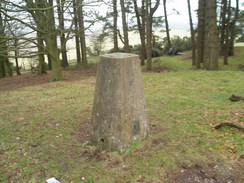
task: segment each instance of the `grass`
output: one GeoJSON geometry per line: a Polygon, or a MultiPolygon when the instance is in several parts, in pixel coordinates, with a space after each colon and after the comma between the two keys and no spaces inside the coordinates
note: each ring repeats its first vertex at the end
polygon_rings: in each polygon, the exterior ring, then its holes
{"type": "MultiPolygon", "coordinates": [[[[161,72],[143,72],[143,76],[147,108],[147,116],[150,127],[150,136],[145,141],[133,143],[128,149],[125,154],[121,155],[116,152],[102,151],[87,143],[91,130],[90,121],[95,83],[95,76],[72,71],[65,71],[66,80],[54,83],[44,82],[38,85],[27,85],[13,89],[0,92],[0,120],[1,130],[0,137],[1,141],[0,182],[43,182],[49,178],[54,177],[63,182],[94,182],[98,183],[131,182],[172,182],[172,171],[196,165],[211,164],[217,164],[221,161],[224,166],[230,166],[244,154],[243,133],[234,128],[225,127],[220,130],[213,130],[212,126],[220,122],[228,121],[243,122],[244,116],[243,102],[232,103],[228,99],[232,94],[244,95],[244,72],[238,70],[238,66],[243,64],[243,48],[237,48],[238,55],[230,58],[230,66],[223,66],[220,62],[220,71],[193,70],[189,59],[183,59],[179,56],[173,57],[162,57],[154,59],[154,69],[161,72]],[[82,177],[86,179],[81,181],[82,177]]],[[[14,79],[9,84],[15,85],[14,79]]]]}

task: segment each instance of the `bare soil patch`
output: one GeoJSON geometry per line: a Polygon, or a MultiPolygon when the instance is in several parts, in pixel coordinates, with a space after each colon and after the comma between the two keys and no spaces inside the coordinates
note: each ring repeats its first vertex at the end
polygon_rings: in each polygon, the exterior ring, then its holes
{"type": "Polygon", "coordinates": [[[244,167],[243,165],[244,163],[243,159],[237,161],[231,165],[227,166],[226,162],[222,162],[207,164],[195,164],[194,166],[188,167],[181,167],[181,169],[174,172],[171,177],[172,177],[172,183],[243,183],[244,179],[243,175],[242,175],[244,167]]]}

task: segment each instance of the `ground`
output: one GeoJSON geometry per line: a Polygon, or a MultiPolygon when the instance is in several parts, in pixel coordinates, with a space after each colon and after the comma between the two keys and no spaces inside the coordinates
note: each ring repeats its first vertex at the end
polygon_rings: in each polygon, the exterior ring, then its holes
{"type": "Polygon", "coordinates": [[[128,183],[132,182],[155,183],[237,183],[243,182],[244,159],[243,131],[230,127],[224,127],[214,131],[213,126],[221,122],[235,122],[244,123],[244,102],[232,102],[227,99],[233,94],[244,95],[244,75],[242,69],[244,48],[237,48],[237,56],[231,57],[229,66],[223,66],[220,61],[220,71],[210,71],[196,70],[192,68],[188,55],[172,57],[162,57],[154,59],[154,72],[143,72],[143,77],[147,107],[147,117],[150,128],[150,135],[146,140],[133,143],[124,154],[108,151],[102,151],[93,146],[89,141],[91,130],[91,124],[90,119],[92,107],[94,90],[96,80],[95,69],[72,69],[64,71],[65,81],[51,83],[50,72],[44,75],[28,74],[0,79],[0,109],[1,141],[0,152],[1,156],[0,163],[0,182],[44,182],[49,178],[54,177],[62,182],[128,183]]]}

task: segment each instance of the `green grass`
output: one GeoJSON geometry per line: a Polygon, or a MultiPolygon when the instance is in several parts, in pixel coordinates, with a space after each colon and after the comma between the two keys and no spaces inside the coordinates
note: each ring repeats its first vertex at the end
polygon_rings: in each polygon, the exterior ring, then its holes
{"type": "MultiPolygon", "coordinates": [[[[173,57],[161,57],[154,60],[154,69],[162,72],[144,72],[143,76],[147,108],[147,116],[150,127],[150,136],[144,141],[134,143],[123,156],[115,152],[101,151],[87,143],[91,130],[90,121],[95,83],[95,76],[85,76],[79,73],[75,80],[67,78],[65,81],[24,87],[19,89],[0,92],[0,120],[1,130],[0,137],[1,141],[0,182],[42,182],[51,177],[55,177],[62,182],[94,182],[98,183],[131,182],[170,182],[169,172],[182,166],[190,166],[199,163],[216,163],[220,158],[228,163],[244,154],[243,133],[234,128],[226,127],[219,130],[213,130],[212,126],[220,122],[228,121],[243,122],[244,107],[243,102],[232,103],[228,99],[232,94],[244,95],[244,72],[238,70],[238,66],[243,64],[243,48],[237,48],[238,55],[230,58],[230,66],[224,66],[220,63],[220,71],[208,71],[192,69],[190,60],[183,59],[179,56],[173,57]],[[82,177],[86,177],[84,181],[80,181],[82,177]]],[[[66,71],[71,73],[74,71],[66,71]]]]}

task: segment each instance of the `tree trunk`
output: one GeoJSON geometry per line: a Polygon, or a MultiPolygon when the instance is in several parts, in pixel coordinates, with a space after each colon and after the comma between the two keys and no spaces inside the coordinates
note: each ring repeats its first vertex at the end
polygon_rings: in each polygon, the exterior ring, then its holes
{"type": "MultiPolygon", "coordinates": [[[[1,39],[0,40],[0,44],[1,42],[0,47],[0,78],[11,76],[12,76],[12,70],[11,65],[8,58],[8,51],[6,39],[1,39]]],[[[0,11],[0,37],[4,37],[3,38],[5,37],[4,29],[4,26],[2,16],[0,11]]],[[[1,2],[0,5],[1,7],[1,2]]]]}
{"type": "Polygon", "coordinates": [[[218,50],[219,46],[218,37],[217,18],[216,11],[216,0],[206,0],[206,6],[205,11],[206,9],[205,18],[205,29],[204,48],[204,56],[203,65],[204,69],[211,70],[218,70],[218,57],[219,53],[218,50]]]}
{"type": "Polygon", "coordinates": [[[227,11],[227,0],[222,0],[221,5],[222,3],[221,14],[221,19],[220,34],[220,54],[223,55],[224,55],[224,47],[225,43],[226,31],[226,27],[227,21],[226,17],[227,11]]]}
{"type": "Polygon", "coordinates": [[[65,32],[64,23],[64,6],[65,0],[61,0],[61,2],[60,4],[60,0],[56,0],[57,4],[58,15],[59,25],[60,38],[61,50],[62,59],[61,63],[62,67],[68,67],[67,51],[66,46],[65,35],[64,30],[65,32]]]}
{"type": "Polygon", "coordinates": [[[136,0],[133,0],[134,4],[134,8],[136,16],[138,28],[140,37],[141,43],[140,55],[141,65],[145,65],[146,54],[146,50],[145,35],[145,5],[144,0],[142,0],[141,13],[141,15],[140,15],[138,7],[137,2],[136,0]],[[141,20],[140,18],[141,16],[141,20]]]}
{"type": "Polygon", "coordinates": [[[189,18],[190,26],[191,34],[192,50],[192,66],[195,66],[196,64],[196,50],[195,46],[196,48],[195,43],[195,33],[194,31],[192,19],[191,8],[190,0],[187,0],[188,6],[189,18]]]}
{"type": "Polygon", "coordinates": [[[48,69],[51,70],[52,70],[52,63],[51,58],[49,54],[50,53],[47,53],[48,65],[48,69]]]}
{"type": "Polygon", "coordinates": [[[80,46],[79,33],[78,35],[79,29],[78,24],[78,20],[77,15],[78,17],[77,11],[78,7],[77,6],[76,0],[74,0],[73,4],[74,8],[73,7],[74,17],[75,33],[76,50],[77,62],[77,64],[81,64],[81,59],[80,46]]]}
{"type": "Polygon", "coordinates": [[[236,22],[238,18],[239,14],[239,0],[236,0],[236,4],[235,15],[233,21],[231,23],[231,34],[230,43],[230,47],[229,56],[233,56],[234,54],[234,45],[236,34],[236,22]]]}
{"type": "Polygon", "coordinates": [[[78,0],[79,3],[78,14],[79,29],[80,33],[81,48],[82,58],[82,64],[87,65],[88,61],[87,63],[86,45],[85,34],[84,19],[83,12],[84,14],[83,9],[83,0],[78,0]]]}
{"type": "Polygon", "coordinates": [[[63,79],[61,64],[59,57],[59,50],[57,44],[57,35],[55,27],[54,11],[53,4],[53,0],[49,0],[49,6],[51,7],[53,7],[46,11],[49,18],[47,20],[47,25],[45,28],[47,29],[47,33],[44,37],[44,39],[46,43],[47,49],[49,53],[51,59],[52,65],[52,81],[58,81],[63,79]]]}
{"type": "Polygon", "coordinates": [[[124,51],[126,52],[130,52],[129,43],[128,32],[128,28],[126,18],[126,11],[124,3],[124,0],[120,0],[121,9],[122,17],[123,32],[124,34],[124,51]]]}
{"type": "Polygon", "coordinates": [[[151,3],[151,1],[150,0],[146,0],[146,42],[147,46],[146,44],[147,61],[147,70],[151,70],[152,68],[152,27],[151,29],[152,25],[152,19],[150,15],[151,3]]]}
{"type": "Polygon", "coordinates": [[[153,8],[151,6],[151,0],[146,0],[145,16],[146,30],[146,41],[147,45],[146,45],[147,63],[147,70],[151,70],[152,68],[152,33],[152,22],[153,16],[155,12],[158,8],[160,3],[160,0],[157,0],[153,8]]]}
{"type": "Polygon", "coordinates": [[[224,41],[223,49],[224,61],[223,60],[224,64],[224,65],[228,65],[229,47],[230,49],[230,24],[231,8],[231,0],[227,1],[226,2],[228,3],[227,10],[226,27],[224,41]]]}
{"type": "Polygon", "coordinates": [[[167,46],[166,50],[168,53],[169,48],[173,45],[171,45],[170,32],[168,23],[167,14],[166,0],[163,0],[164,9],[165,23],[166,28],[167,42],[167,46]]]}
{"type": "Polygon", "coordinates": [[[44,1],[40,0],[36,0],[34,3],[33,0],[25,0],[27,7],[31,9],[27,10],[32,16],[37,26],[38,28],[39,26],[38,32],[40,32],[41,33],[46,44],[46,51],[47,53],[50,57],[52,64],[52,80],[54,81],[58,81],[63,79],[62,70],[60,61],[59,56],[59,51],[57,45],[57,32],[55,27],[54,8],[53,4],[53,0],[44,1]],[[37,10],[32,10],[35,9],[37,10]]]}
{"type": "Polygon", "coordinates": [[[19,55],[18,50],[17,46],[18,48],[18,41],[16,38],[14,41],[15,51],[14,52],[15,58],[16,72],[17,75],[21,75],[18,61],[18,57],[19,55]]]}
{"type": "Polygon", "coordinates": [[[205,26],[205,0],[199,0],[198,7],[198,26],[197,31],[198,29],[197,36],[197,53],[196,68],[199,69],[201,68],[201,64],[203,63],[204,44],[205,26]]]}
{"type": "Polygon", "coordinates": [[[58,81],[63,79],[62,70],[60,61],[59,56],[59,51],[57,47],[56,38],[56,36],[47,36],[49,37],[45,37],[45,41],[48,49],[52,64],[52,80],[54,81],[58,81]]]}
{"type": "Polygon", "coordinates": [[[117,6],[117,0],[113,0],[113,40],[114,46],[113,50],[114,52],[118,52],[119,49],[118,44],[118,39],[117,26],[117,22],[118,24],[117,19],[118,15],[117,6]]]}
{"type": "Polygon", "coordinates": [[[43,39],[40,33],[38,31],[37,34],[37,40],[38,56],[39,66],[38,70],[38,74],[42,74],[47,73],[46,71],[46,67],[44,53],[44,49],[45,51],[44,46],[43,39]]]}

